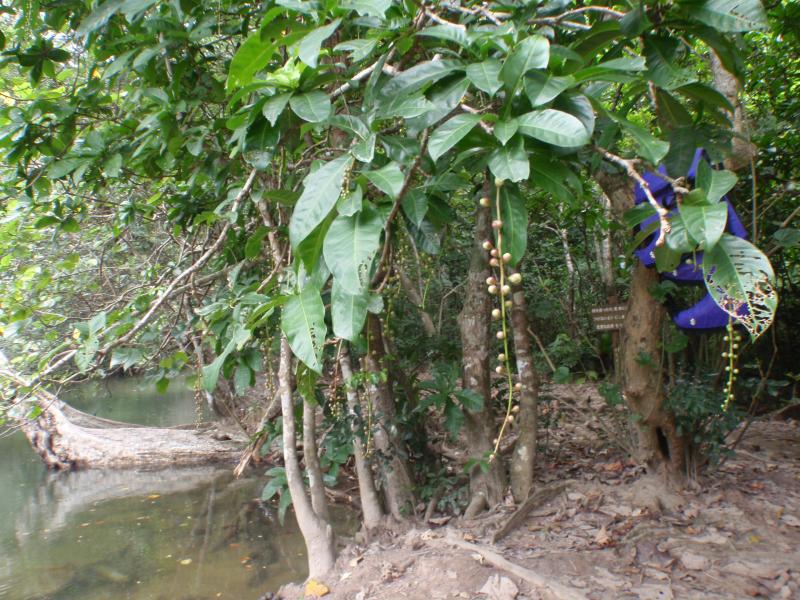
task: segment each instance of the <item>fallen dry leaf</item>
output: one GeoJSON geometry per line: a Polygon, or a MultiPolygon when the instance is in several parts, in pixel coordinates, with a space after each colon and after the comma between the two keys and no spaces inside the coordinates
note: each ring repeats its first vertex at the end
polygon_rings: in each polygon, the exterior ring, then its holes
{"type": "Polygon", "coordinates": [[[305,597],[318,598],[324,596],[330,593],[330,589],[325,585],[313,579],[309,579],[305,586],[305,597]]]}
{"type": "Polygon", "coordinates": [[[491,600],[514,600],[517,596],[519,592],[518,587],[507,577],[494,574],[488,578],[484,585],[478,592],[485,595],[491,600]]]}

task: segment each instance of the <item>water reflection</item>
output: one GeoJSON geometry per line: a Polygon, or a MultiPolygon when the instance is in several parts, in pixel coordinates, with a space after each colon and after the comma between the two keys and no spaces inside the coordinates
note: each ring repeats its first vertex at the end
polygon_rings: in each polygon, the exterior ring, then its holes
{"type": "MultiPolygon", "coordinates": [[[[305,578],[304,544],[290,516],[281,528],[270,508],[258,500],[264,481],[259,476],[234,481],[228,468],[208,467],[162,471],[87,471],[75,473],[54,473],[45,471],[20,434],[0,439],[0,597],[4,600],[68,600],[73,599],[192,600],[226,598],[256,598],[284,583],[305,578]]],[[[142,393],[140,382],[133,382],[134,402],[124,393],[124,381],[115,383],[112,395],[96,408],[99,416],[148,424],[174,424],[195,413],[190,392],[173,398],[165,405],[163,395],[142,393]],[[167,421],[155,413],[154,405],[173,416],[167,421]]],[[[91,401],[99,396],[95,391],[85,396],[91,401]]],[[[347,529],[346,514],[337,519],[347,529]]],[[[83,402],[80,409],[92,408],[83,402]]]]}

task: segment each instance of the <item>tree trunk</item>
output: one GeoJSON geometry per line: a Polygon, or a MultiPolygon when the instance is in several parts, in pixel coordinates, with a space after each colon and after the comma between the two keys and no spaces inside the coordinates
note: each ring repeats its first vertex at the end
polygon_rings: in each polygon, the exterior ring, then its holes
{"type": "MultiPolygon", "coordinates": [[[[661,351],[659,343],[666,312],[664,308],[649,292],[650,287],[658,284],[658,272],[637,262],[634,267],[626,316],[621,335],[620,359],[624,398],[633,412],[638,416],[637,425],[639,436],[639,459],[655,470],[661,470],[674,479],[681,480],[685,474],[686,442],[677,432],[673,415],[664,410],[665,392],[662,379],[661,351]]],[[[633,207],[633,195],[628,182],[623,176],[597,172],[595,178],[611,202],[612,208],[618,219],[627,208],[633,207]]]]}
{"type": "Polygon", "coordinates": [[[432,337],[436,335],[437,331],[432,318],[428,312],[424,309],[422,297],[414,284],[404,272],[400,271],[399,276],[401,284],[405,292],[412,304],[417,308],[424,333],[428,337],[432,337]]]}
{"type": "Polygon", "coordinates": [[[304,399],[303,404],[303,445],[304,459],[313,509],[317,516],[326,521],[330,520],[326,501],[325,492],[316,439],[316,407],[304,399]]]}
{"type": "Polygon", "coordinates": [[[725,162],[726,168],[734,171],[749,166],[755,155],[755,147],[751,141],[748,129],[745,110],[740,98],[740,84],[736,77],[725,69],[715,52],[711,51],[710,61],[712,73],[714,78],[714,86],[721,94],[725,96],[734,108],[731,118],[732,122],[732,129],[735,135],[732,139],[732,154],[725,162]]]}
{"type": "Polygon", "coordinates": [[[368,352],[364,358],[364,370],[370,374],[367,387],[376,421],[373,434],[377,450],[383,455],[381,466],[385,488],[385,497],[389,513],[397,520],[403,520],[413,513],[415,504],[413,489],[413,483],[402,442],[397,436],[396,415],[393,395],[385,371],[384,359],[385,353],[381,322],[378,316],[370,313],[367,318],[368,352]]]}
{"type": "Polygon", "coordinates": [[[516,442],[511,463],[511,490],[514,498],[518,503],[524,501],[529,495],[532,488],[536,457],[538,420],[537,410],[538,406],[539,382],[538,374],[534,368],[525,295],[524,290],[520,287],[515,290],[512,297],[513,303],[511,313],[513,337],[518,380],[522,387],[518,394],[519,405],[518,422],[519,435],[516,442]]]}
{"type": "Polygon", "coordinates": [[[335,562],[336,555],[334,537],[330,524],[316,513],[306,492],[297,452],[292,386],[292,354],[287,339],[281,338],[280,360],[278,376],[281,399],[283,430],[283,448],[286,477],[298,524],[306,545],[308,559],[309,577],[320,577],[331,570],[335,562]]]}
{"type": "MultiPolygon", "coordinates": [[[[463,307],[458,319],[462,349],[463,387],[479,394],[483,399],[484,409],[476,414],[466,411],[464,425],[464,437],[469,457],[484,460],[493,450],[493,441],[496,431],[490,384],[490,355],[492,348],[491,323],[492,297],[486,292],[486,280],[491,274],[485,251],[482,247],[483,242],[491,237],[491,210],[479,206],[476,211],[475,227],[463,307]]],[[[477,464],[470,472],[470,502],[465,512],[465,518],[472,518],[487,507],[494,506],[502,501],[506,483],[502,458],[498,455],[489,465],[489,469],[485,473],[477,464]]]]}
{"type": "Polygon", "coordinates": [[[359,422],[363,413],[361,408],[357,390],[351,383],[353,376],[352,364],[348,348],[343,343],[339,358],[339,362],[346,391],[348,413],[351,420],[351,429],[353,433],[353,450],[362,509],[362,519],[364,527],[368,530],[378,528],[382,523],[385,515],[375,485],[371,468],[367,459],[363,443],[360,435],[362,428],[359,422]]]}

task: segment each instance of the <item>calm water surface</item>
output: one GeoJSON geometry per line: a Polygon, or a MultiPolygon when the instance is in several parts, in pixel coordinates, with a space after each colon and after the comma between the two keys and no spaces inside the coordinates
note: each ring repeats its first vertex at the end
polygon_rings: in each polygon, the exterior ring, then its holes
{"type": "MultiPolygon", "coordinates": [[[[255,599],[289,581],[303,580],[306,570],[303,541],[291,516],[282,528],[271,509],[257,501],[265,480],[257,475],[233,481],[229,469],[209,467],[153,472],[87,471],[75,473],[47,473],[21,434],[0,436],[0,600],[132,599],[141,600],[255,599]]],[[[82,386],[67,398],[80,409],[108,418],[149,425],[170,425],[194,421],[195,410],[191,391],[174,381],[166,395],[156,394],[153,384],[144,380],[125,379],[82,386]]],[[[343,529],[349,528],[347,514],[338,517],[343,529]]]]}

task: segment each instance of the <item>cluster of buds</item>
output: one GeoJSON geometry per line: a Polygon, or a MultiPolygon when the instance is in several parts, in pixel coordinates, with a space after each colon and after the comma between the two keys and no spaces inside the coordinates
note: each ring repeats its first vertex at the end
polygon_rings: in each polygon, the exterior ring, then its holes
{"type": "Polygon", "coordinates": [[[731,402],[734,398],[733,387],[736,379],[739,374],[739,369],[735,367],[741,340],[741,334],[734,330],[732,322],[729,322],[726,328],[727,332],[722,341],[728,344],[727,350],[722,352],[721,356],[726,362],[725,371],[727,375],[727,381],[725,391],[725,398],[721,407],[723,411],[727,410],[731,402]]]}
{"type": "MultiPolygon", "coordinates": [[[[495,241],[486,239],[481,246],[488,254],[487,259],[489,267],[493,270],[493,274],[486,279],[487,293],[492,296],[498,296],[499,306],[492,310],[492,319],[499,322],[499,327],[495,333],[496,337],[503,344],[503,349],[497,356],[498,363],[494,369],[497,374],[508,379],[508,398],[506,414],[497,438],[493,441],[494,449],[490,456],[490,461],[496,457],[506,427],[513,423],[519,407],[514,405],[514,393],[522,390],[521,382],[514,384],[509,354],[507,311],[513,307],[513,302],[511,297],[512,285],[519,285],[522,281],[522,275],[517,272],[507,274],[508,267],[512,260],[512,254],[503,250],[503,224],[500,207],[500,189],[504,182],[496,179],[497,199],[494,204],[495,216],[491,224],[494,234],[495,241]]],[[[482,208],[491,209],[493,204],[489,197],[480,197],[479,204],[482,208]]]]}

